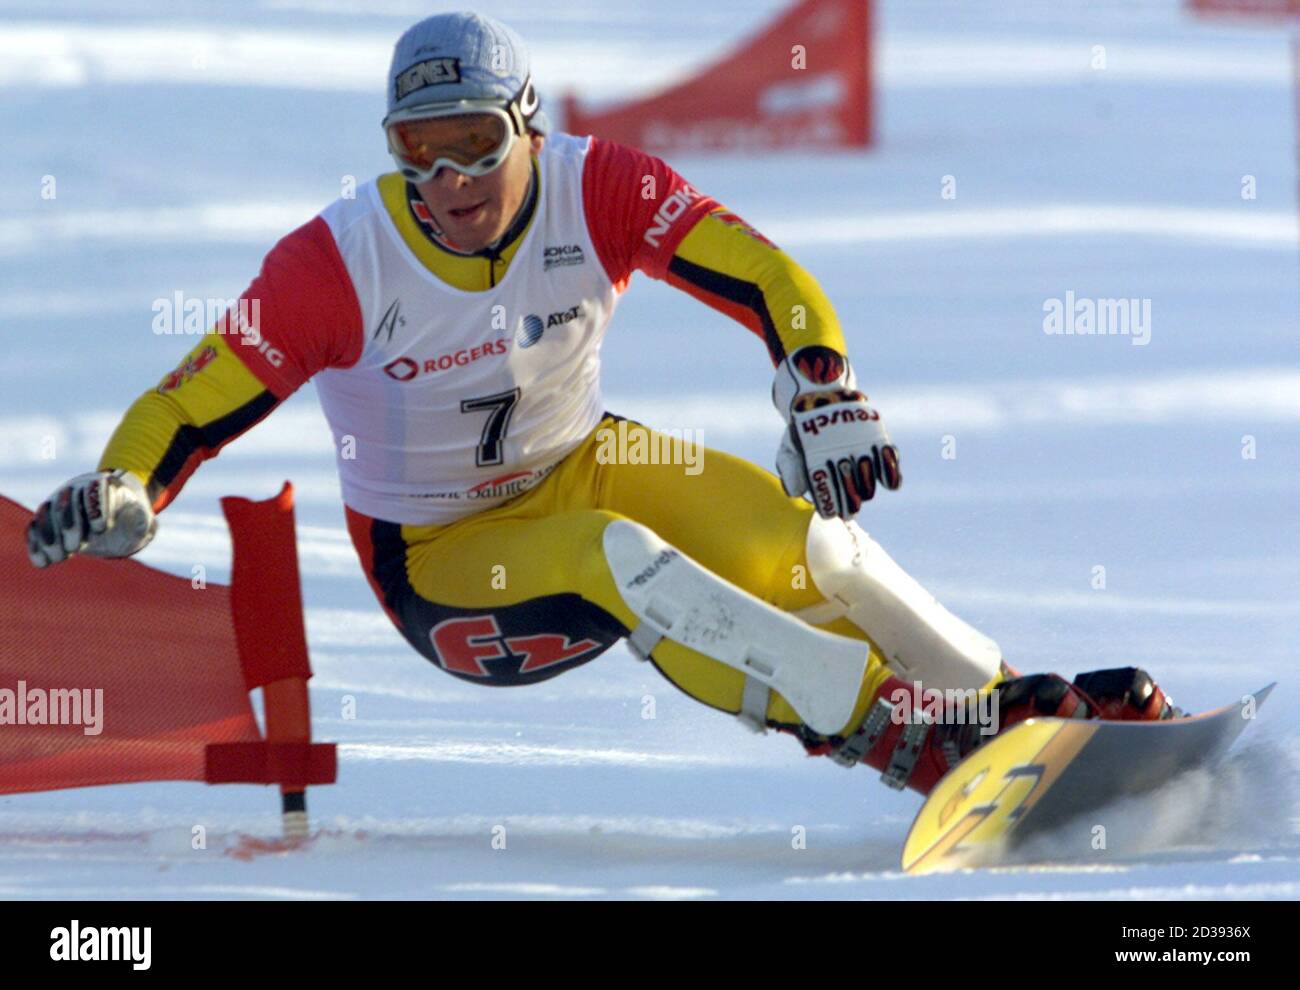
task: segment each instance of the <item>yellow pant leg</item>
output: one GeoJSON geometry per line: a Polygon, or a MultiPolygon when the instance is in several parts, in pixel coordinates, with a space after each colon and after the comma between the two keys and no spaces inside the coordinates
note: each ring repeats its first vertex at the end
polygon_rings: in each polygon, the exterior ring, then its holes
{"type": "MultiPolygon", "coordinates": [[[[598,430],[539,486],[507,504],[445,526],[400,526],[349,514],[353,536],[378,596],[414,648],[449,672],[485,684],[523,684],[547,678],[593,658],[638,624],[611,577],[603,549],[604,528],[622,516],[640,522],[723,578],[784,609],[797,609],[821,600],[807,575],[804,544],[810,509],[804,502],[787,498],[773,476],[740,459],[718,451],[705,452],[702,472],[688,476],[679,464],[601,463],[598,430]]],[[[734,714],[740,711],[744,677],[739,671],[666,639],[654,649],[653,661],[671,682],[701,702],[734,714]]],[[[849,730],[855,727],[888,671],[873,651],[849,730]]],[[[775,691],[768,710],[769,722],[798,732],[801,719],[775,691]]],[[[856,628],[846,623],[825,628],[862,638],[856,628]]]]}
{"type": "Polygon", "coordinates": [[[536,488],[506,504],[445,525],[418,526],[393,524],[348,511],[349,528],[372,587],[401,632],[417,651],[450,673],[485,685],[512,685],[539,682],[588,661],[625,636],[636,619],[620,597],[604,559],[601,534],[616,515],[590,507],[595,485],[580,456],[571,456],[536,488]]]}
{"type": "MultiPolygon", "coordinates": [[[[744,459],[708,448],[688,454],[658,432],[628,421],[606,435],[607,441],[619,443],[624,457],[605,455],[599,479],[599,506],[641,523],[717,575],[785,611],[795,611],[824,601],[809,576],[805,551],[808,525],[814,509],[804,500],[787,497],[776,477],[744,459]],[[661,463],[644,463],[650,452],[656,452],[661,463]]],[[[655,664],[676,686],[704,703],[732,713],[739,713],[745,676],[737,670],[666,639],[652,652],[655,664]]],[[[873,649],[848,731],[856,727],[888,672],[878,652],[873,649]]],[[[767,712],[769,722],[797,730],[802,722],[787,701],[774,691],[767,712]]],[[[819,628],[865,640],[861,629],[840,619],[819,628]]]]}

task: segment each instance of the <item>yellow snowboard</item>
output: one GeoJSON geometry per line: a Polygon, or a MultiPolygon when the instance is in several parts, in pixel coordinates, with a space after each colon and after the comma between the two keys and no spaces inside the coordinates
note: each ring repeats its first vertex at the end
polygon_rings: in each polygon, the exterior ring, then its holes
{"type": "Polygon", "coordinates": [[[1275,685],[1270,685],[1237,703],[1195,716],[1156,722],[1133,722],[1039,718],[1016,724],[969,755],[942,779],[930,793],[912,825],[903,850],[902,865],[905,872],[921,874],[994,864],[1031,835],[1049,829],[1120,797],[1154,790],[1179,772],[1218,758],[1244,728],[1275,685]]]}

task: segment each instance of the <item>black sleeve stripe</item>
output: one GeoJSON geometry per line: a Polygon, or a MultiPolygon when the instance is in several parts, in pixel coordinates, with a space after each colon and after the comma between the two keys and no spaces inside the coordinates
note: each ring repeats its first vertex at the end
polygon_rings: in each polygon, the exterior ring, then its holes
{"type": "Polygon", "coordinates": [[[159,493],[168,488],[184,470],[196,453],[202,453],[206,456],[251,427],[273,410],[280,403],[269,390],[264,390],[251,400],[233,411],[203,426],[184,425],[177,429],[166,451],[153,472],[148,490],[150,497],[156,499],[159,493]]]}
{"type": "Polygon", "coordinates": [[[739,279],[704,267],[675,256],[668,267],[670,273],[705,291],[747,308],[755,313],[763,330],[764,340],[774,365],[779,364],[786,355],[760,287],[755,283],[739,279]]]}

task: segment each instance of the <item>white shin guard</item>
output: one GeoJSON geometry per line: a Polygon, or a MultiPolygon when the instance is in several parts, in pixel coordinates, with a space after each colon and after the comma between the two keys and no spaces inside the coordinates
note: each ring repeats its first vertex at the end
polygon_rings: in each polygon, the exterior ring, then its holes
{"type": "Polygon", "coordinates": [[[998,644],[947,610],[855,523],[813,515],[808,534],[807,556],[811,578],[828,603],[794,613],[808,622],[826,622],[843,615],[864,631],[883,652],[888,665],[901,677],[938,689],[967,689],[983,687],[999,670],[1002,657],[998,644]]]}
{"type": "Polygon", "coordinates": [[[642,623],[629,637],[629,645],[644,657],[661,638],[668,638],[744,673],[747,677],[741,716],[752,728],[763,729],[769,689],[778,691],[811,729],[826,736],[841,732],[852,715],[870,653],[865,642],[820,631],[715,575],[659,538],[651,529],[630,520],[618,519],[607,525],[603,535],[604,552],[621,596],[642,623]]]}

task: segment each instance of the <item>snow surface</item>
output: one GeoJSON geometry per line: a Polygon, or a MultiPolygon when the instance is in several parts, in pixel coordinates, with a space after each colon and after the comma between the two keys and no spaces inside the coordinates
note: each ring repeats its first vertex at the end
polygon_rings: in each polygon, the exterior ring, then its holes
{"type": "MultiPolygon", "coordinates": [[[[1219,775],[1193,775],[1114,815],[1141,826],[1140,842],[1061,865],[910,879],[898,870],[900,843],[920,799],[803,753],[792,739],[756,736],[685,697],[623,649],[531,690],[477,689],[431,668],[387,624],[362,578],[344,531],[327,432],[310,387],[193,478],[142,559],[181,574],[200,561],[224,581],[229,557],[217,496],[270,496],[286,477],[296,482],[318,737],[340,742],[340,782],[309,795],[320,837],[308,853],[247,856],[244,835],[275,836],[277,802],[269,789],[181,784],[137,785],[0,798],[0,897],[175,898],[1295,898],[1300,895],[1295,666],[1300,625],[1298,268],[1291,71],[1285,30],[1191,20],[1174,1],[896,0],[879,14],[879,148],[870,153],[675,158],[680,170],[795,253],[836,302],[859,373],[901,446],[907,487],[870,505],[863,524],[948,605],[998,639],[1015,665],[1063,672],[1140,662],[1189,710],[1215,707],[1277,678],[1282,683],[1219,775]],[[1072,290],[1077,296],[1151,299],[1152,338],[1046,336],[1042,304],[1072,290]],[[1095,45],[1105,45],[1107,69],[1089,69],[1095,45]],[[193,826],[207,828],[207,849],[191,849],[193,826]],[[957,179],[956,201],[939,196],[947,175],[957,179]],[[1241,198],[1249,174],[1259,197],[1241,198]]],[[[363,180],[389,167],[377,127],[390,42],[428,7],[414,0],[244,0],[234,3],[97,0],[60,4],[0,0],[0,491],[30,504],[93,463],[122,411],[191,345],[150,332],[154,298],[237,295],[273,241],[338,195],[346,175],[363,180]],[[57,178],[57,200],[39,198],[43,175],[57,178]],[[45,436],[57,438],[56,459],[41,459],[45,436]]],[[[608,407],[663,427],[703,429],[706,442],[769,465],[778,435],[764,350],[749,334],[669,288],[641,278],[621,305],[605,349],[608,407]]],[[[764,23],[778,0],[711,2],[479,2],[530,38],[543,91],[629,96],[671,78],[764,23]]]]}

